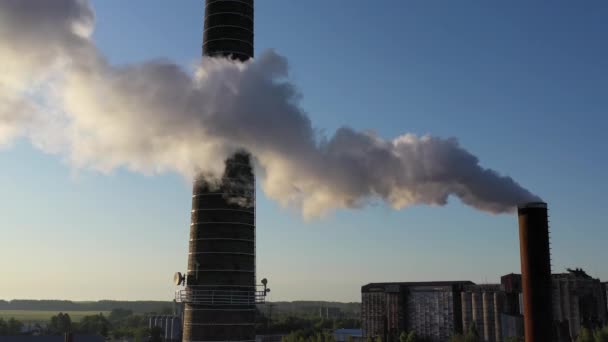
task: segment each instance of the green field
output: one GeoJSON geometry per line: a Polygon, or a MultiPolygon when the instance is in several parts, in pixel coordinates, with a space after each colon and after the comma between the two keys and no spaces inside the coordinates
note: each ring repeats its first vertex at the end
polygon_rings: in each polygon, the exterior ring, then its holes
{"type": "MultiPolygon", "coordinates": [[[[0,310],[0,318],[8,319],[12,317],[20,321],[25,322],[45,322],[49,321],[52,316],[57,315],[60,311],[47,311],[25,310],[0,310]]],[[[64,313],[68,313],[72,321],[79,321],[85,316],[91,315],[95,315],[101,313],[98,311],[63,311],[64,313]]],[[[100,312],[106,316],[106,318],[110,311],[102,311],[100,312]]]]}

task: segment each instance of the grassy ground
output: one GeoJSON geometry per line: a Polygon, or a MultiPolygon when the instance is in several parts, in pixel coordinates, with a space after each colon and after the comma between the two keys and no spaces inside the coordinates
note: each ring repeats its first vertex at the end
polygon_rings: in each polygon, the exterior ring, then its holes
{"type": "MultiPolygon", "coordinates": [[[[46,311],[24,310],[0,310],[0,318],[4,318],[5,320],[12,317],[20,321],[25,322],[45,322],[49,321],[51,317],[58,314],[58,311],[46,311]]],[[[72,321],[80,321],[84,316],[93,315],[101,313],[97,311],[63,311],[64,313],[68,313],[72,321]]],[[[101,311],[107,317],[110,311],[101,311]]]]}

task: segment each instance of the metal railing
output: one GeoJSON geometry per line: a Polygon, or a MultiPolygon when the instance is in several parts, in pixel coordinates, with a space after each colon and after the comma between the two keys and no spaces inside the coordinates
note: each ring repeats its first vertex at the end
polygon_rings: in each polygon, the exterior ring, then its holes
{"type": "Polygon", "coordinates": [[[246,305],[265,304],[265,299],[266,291],[258,289],[257,287],[250,290],[223,290],[216,287],[197,286],[195,289],[193,287],[177,290],[175,294],[175,300],[178,302],[194,304],[213,305],[246,305]]]}

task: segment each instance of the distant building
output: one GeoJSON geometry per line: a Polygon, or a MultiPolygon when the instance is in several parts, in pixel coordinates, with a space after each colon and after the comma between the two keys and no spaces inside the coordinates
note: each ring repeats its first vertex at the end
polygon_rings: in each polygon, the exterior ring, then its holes
{"type": "Polygon", "coordinates": [[[363,336],[362,329],[338,329],[334,331],[334,337],[336,341],[337,342],[359,342],[363,340],[363,336]]]}
{"type": "Polygon", "coordinates": [[[411,282],[389,283],[372,283],[362,287],[362,325],[364,338],[382,336],[388,339],[397,340],[400,333],[404,331],[415,331],[419,337],[425,338],[431,341],[447,341],[453,334],[462,332],[462,320],[461,293],[466,285],[475,285],[469,281],[448,281],[444,282],[411,282]]]}
{"type": "Polygon", "coordinates": [[[554,317],[555,321],[567,326],[571,338],[578,336],[581,327],[594,327],[603,325],[606,321],[605,291],[599,279],[595,279],[588,275],[582,269],[571,270],[567,273],[553,274],[552,279],[553,290],[552,297],[554,317]]]}
{"type": "Polygon", "coordinates": [[[501,318],[505,297],[500,285],[496,284],[494,285],[466,285],[461,293],[462,321],[463,331],[468,331],[470,327],[474,325],[479,333],[482,341],[487,342],[502,342],[502,323],[501,318]]]}
{"type": "Polygon", "coordinates": [[[178,316],[166,315],[161,315],[157,316],[149,316],[149,328],[158,327],[162,329],[162,336],[165,342],[175,341],[181,341],[182,337],[182,327],[181,320],[178,316]]]}

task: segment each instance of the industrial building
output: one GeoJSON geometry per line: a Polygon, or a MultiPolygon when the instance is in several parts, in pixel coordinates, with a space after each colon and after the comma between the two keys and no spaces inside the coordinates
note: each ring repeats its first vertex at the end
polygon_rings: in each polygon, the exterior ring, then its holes
{"type": "MultiPolygon", "coordinates": [[[[176,284],[186,286],[176,292],[176,301],[184,303],[183,326],[183,341],[226,341],[255,342],[255,324],[256,304],[263,303],[267,290],[265,281],[262,289],[256,285],[255,224],[255,180],[249,154],[245,150],[226,159],[224,174],[219,181],[211,180],[201,175],[195,180],[193,188],[188,263],[186,274],[176,273],[176,284]]],[[[206,0],[202,51],[204,56],[226,58],[244,61],[254,57],[254,0],[206,0]]]]}
{"type": "Polygon", "coordinates": [[[578,336],[579,332],[582,327],[586,327],[593,328],[601,326],[606,322],[606,308],[604,304],[605,293],[599,279],[595,279],[588,275],[580,269],[568,270],[568,273],[552,274],[552,281],[553,287],[552,296],[554,320],[567,328],[568,333],[571,338],[578,336]]]}
{"type": "Polygon", "coordinates": [[[171,315],[156,315],[148,317],[148,326],[151,330],[154,327],[159,327],[162,331],[162,335],[163,341],[168,342],[181,341],[182,334],[181,327],[181,320],[179,317],[171,315]]]}
{"type": "Polygon", "coordinates": [[[520,274],[513,274],[513,273],[501,277],[501,288],[504,297],[503,308],[501,315],[501,330],[502,338],[505,339],[511,337],[524,337],[523,309],[522,278],[520,274]]]}
{"type": "Polygon", "coordinates": [[[447,341],[453,334],[462,332],[462,320],[461,293],[466,285],[475,285],[469,281],[447,281],[445,282],[410,282],[388,283],[371,283],[362,287],[362,304],[361,313],[363,334],[364,338],[382,336],[388,339],[397,340],[400,333],[404,331],[415,331],[418,336],[433,341],[447,341]]]}
{"type": "MultiPolygon", "coordinates": [[[[550,292],[554,324],[557,335],[554,340],[569,341],[577,337],[582,327],[594,328],[608,323],[607,309],[605,305],[606,291],[599,279],[595,279],[588,275],[583,270],[575,269],[565,273],[551,274],[552,284],[550,292]]],[[[505,298],[503,310],[503,337],[514,336],[523,336],[523,329],[519,329],[520,319],[523,323],[523,308],[521,288],[521,274],[509,274],[501,278],[501,285],[505,298]]]]}
{"type": "Polygon", "coordinates": [[[604,295],[604,301],[607,314],[608,312],[608,282],[603,282],[605,283],[602,283],[604,295]]]}
{"type": "Polygon", "coordinates": [[[502,342],[502,322],[501,320],[505,298],[505,294],[501,289],[501,285],[497,284],[493,285],[466,285],[461,293],[462,317],[462,323],[463,331],[468,331],[473,324],[479,333],[482,342],[502,342]]]}

